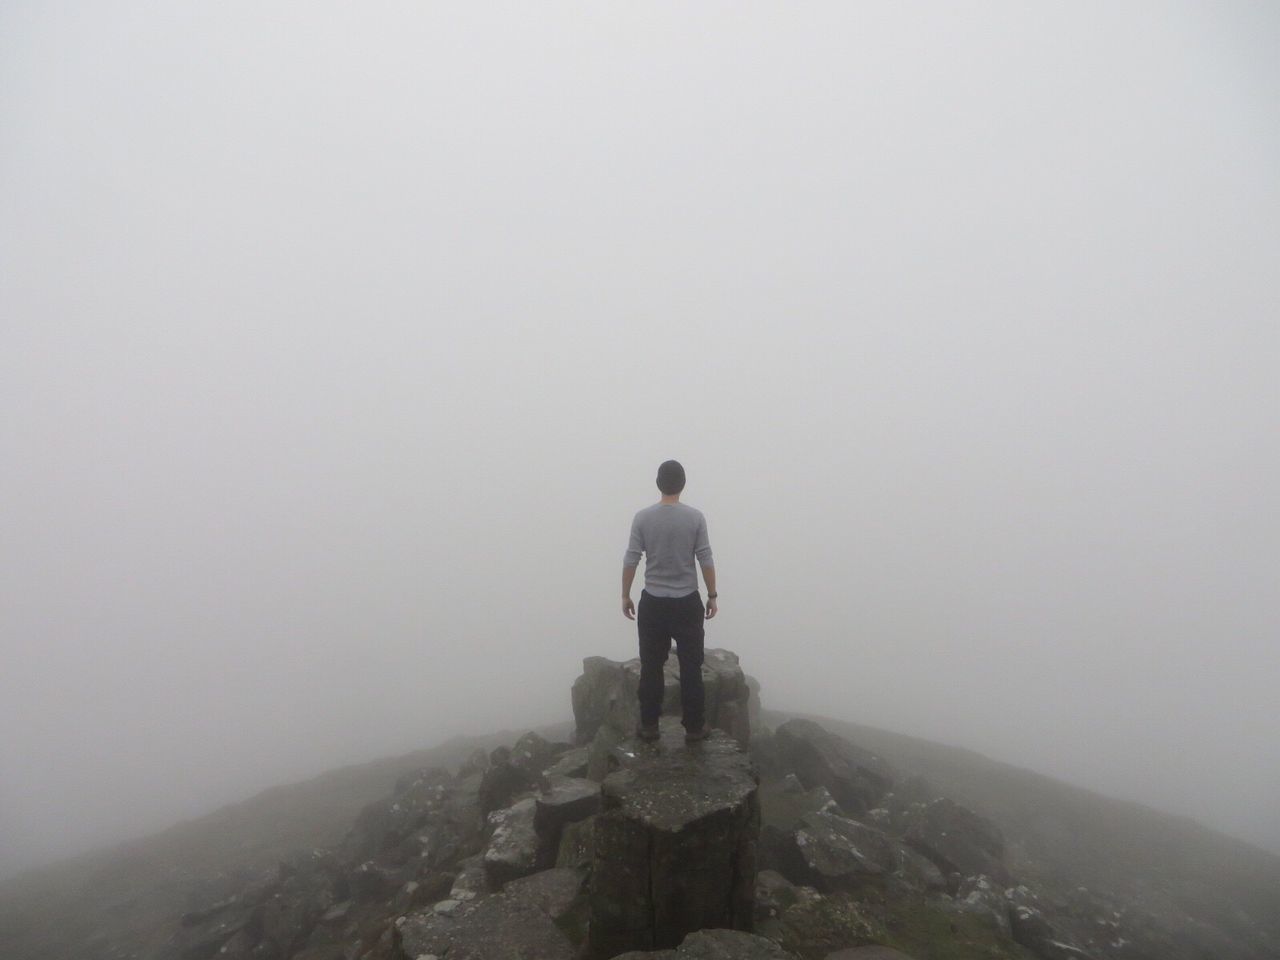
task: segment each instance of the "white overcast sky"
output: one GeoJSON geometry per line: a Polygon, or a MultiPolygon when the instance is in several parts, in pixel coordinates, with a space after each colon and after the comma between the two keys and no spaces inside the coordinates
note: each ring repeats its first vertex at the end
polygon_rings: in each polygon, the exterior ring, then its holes
{"type": "Polygon", "coordinates": [[[51,3],[7,0],[0,16],[0,872],[170,824],[273,784],[445,738],[567,718],[569,686],[585,655],[632,656],[635,626],[619,615],[619,569],[632,513],[653,500],[656,464],[674,456],[688,469],[686,500],[706,512],[723,597],[707,643],[736,649],[774,707],[811,710],[966,746],[1062,779],[1178,812],[1280,851],[1280,510],[1280,230],[1280,16],[1274,3],[1185,3],[51,3]]]}

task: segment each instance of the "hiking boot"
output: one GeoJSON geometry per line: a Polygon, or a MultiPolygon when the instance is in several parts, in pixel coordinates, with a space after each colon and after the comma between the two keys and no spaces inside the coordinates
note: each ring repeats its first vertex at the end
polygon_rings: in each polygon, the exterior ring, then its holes
{"type": "Polygon", "coordinates": [[[636,733],[636,737],[642,741],[653,742],[660,739],[660,730],[658,724],[647,724],[641,723],[637,728],[636,733]]]}
{"type": "Polygon", "coordinates": [[[705,723],[695,728],[687,729],[685,737],[686,743],[692,743],[706,740],[709,734],[709,730],[705,723]]]}

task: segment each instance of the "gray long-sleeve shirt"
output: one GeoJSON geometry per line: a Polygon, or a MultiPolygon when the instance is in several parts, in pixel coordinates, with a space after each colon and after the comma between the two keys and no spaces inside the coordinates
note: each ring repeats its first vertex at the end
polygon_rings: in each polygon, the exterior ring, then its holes
{"type": "Polygon", "coordinates": [[[645,591],[654,596],[673,597],[685,596],[698,590],[695,561],[704,566],[714,566],[705,517],[700,511],[686,504],[661,502],[637,511],[632,523],[629,546],[624,556],[624,567],[638,566],[642,552],[646,558],[645,591]]]}

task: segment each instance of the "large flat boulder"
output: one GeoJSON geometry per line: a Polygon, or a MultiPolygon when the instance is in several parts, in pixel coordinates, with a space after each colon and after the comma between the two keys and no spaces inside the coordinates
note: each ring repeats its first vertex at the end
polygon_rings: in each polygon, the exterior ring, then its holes
{"type": "Polygon", "coordinates": [[[821,889],[856,885],[863,880],[886,876],[898,868],[897,843],[882,832],[859,822],[828,812],[817,812],[806,816],[794,836],[799,856],[809,875],[803,878],[821,889]]]}
{"type": "Polygon", "coordinates": [[[591,895],[590,944],[595,957],[611,957],[628,950],[675,948],[691,932],[707,928],[751,930],[759,823],[756,774],[749,756],[737,741],[718,730],[702,743],[686,744],[677,719],[663,720],[661,740],[652,744],[630,741],[620,748],[623,765],[602,783],[602,811],[595,817],[591,895]]]}
{"type": "MultiPolygon", "coordinates": [[[[580,744],[590,743],[602,727],[610,727],[624,737],[631,737],[639,720],[638,688],[640,673],[639,658],[620,662],[597,656],[584,659],[583,672],[572,686],[572,701],[575,720],[575,739],[580,744]]],[[[723,731],[745,745],[750,739],[750,707],[751,691],[736,654],[726,650],[713,648],[705,651],[702,674],[706,695],[706,721],[709,726],[723,731]]],[[[673,651],[664,668],[663,716],[680,718],[679,662],[673,651]]]]}

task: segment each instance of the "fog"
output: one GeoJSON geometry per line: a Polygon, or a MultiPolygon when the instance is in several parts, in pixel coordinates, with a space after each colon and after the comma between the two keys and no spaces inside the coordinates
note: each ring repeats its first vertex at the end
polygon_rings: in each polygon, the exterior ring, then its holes
{"type": "Polygon", "coordinates": [[[684,499],[706,513],[721,595],[706,643],[736,650],[770,706],[825,714],[955,744],[1083,786],[1178,813],[1280,852],[1280,755],[1275,694],[1280,676],[1279,427],[1280,14],[1263,4],[310,4],[6,3],[0,20],[0,874],[164,827],[281,782],[470,734],[568,719],[568,688],[586,655],[634,656],[636,626],[620,614],[620,566],[633,512],[657,499],[656,465],[677,457],[689,473],[684,499]]]}

